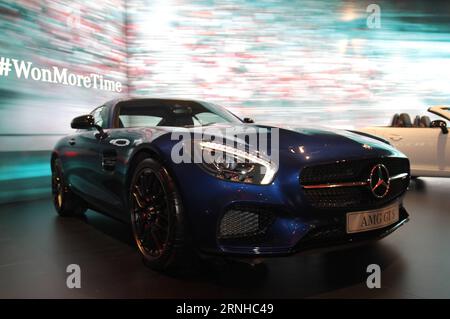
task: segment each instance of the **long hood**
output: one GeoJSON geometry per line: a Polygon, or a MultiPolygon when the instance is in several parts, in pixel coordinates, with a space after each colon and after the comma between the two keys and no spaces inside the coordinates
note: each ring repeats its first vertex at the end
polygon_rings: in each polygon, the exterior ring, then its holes
{"type": "Polygon", "coordinates": [[[385,156],[405,156],[388,144],[375,139],[347,131],[323,128],[296,127],[282,128],[270,126],[241,124],[243,125],[216,125],[211,127],[211,129],[219,128],[221,131],[225,132],[223,138],[231,139],[235,139],[235,132],[248,132],[247,140],[240,139],[241,143],[251,144],[255,141],[265,137],[263,132],[267,132],[266,137],[269,145],[277,149],[281,156],[294,156],[308,162],[313,161],[328,162],[326,161],[344,160],[385,156]],[[255,139],[253,135],[258,135],[258,139],[255,139]]]}
{"type": "Polygon", "coordinates": [[[280,152],[288,152],[298,154],[308,161],[322,161],[347,160],[357,158],[367,158],[385,156],[398,156],[403,157],[405,156],[388,144],[378,140],[344,130],[336,130],[324,128],[309,128],[304,127],[300,128],[279,129],[280,152]]]}
{"type": "Polygon", "coordinates": [[[347,131],[324,128],[295,127],[283,128],[269,126],[246,124],[218,124],[208,126],[192,128],[183,128],[165,127],[132,129],[127,131],[139,131],[140,135],[148,142],[156,141],[160,142],[169,140],[178,140],[177,135],[188,135],[196,139],[207,139],[211,136],[221,139],[237,141],[241,144],[251,145],[260,150],[261,139],[266,139],[267,147],[268,152],[277,151],[280,157],[293,157],[302,162],[327,162],[331,161],[390,156],[404,157],[404,155],[390,145],[368,137],[347,131]]]}

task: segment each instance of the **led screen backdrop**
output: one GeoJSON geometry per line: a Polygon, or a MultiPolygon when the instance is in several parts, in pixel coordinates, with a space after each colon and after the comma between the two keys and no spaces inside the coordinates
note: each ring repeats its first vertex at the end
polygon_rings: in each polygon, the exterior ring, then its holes
{"type": "Polygon", "coordinates": [[[285,123],[311,122],[345,127],[387,123],[395,111],[424,112],[427,105],[449,102],[450,64],[450,3],[443,1],[375,1],[381,6],[381,29],[370,29],[367,25],[367,7],[372,1],[258,0],[211,1],[173,0],[134,0],[128,6],[129,85],[134,92],[144,95],[181,96],[210,99],[237,108],[238,112],[261,120],[285,123]]]}
{"type": "Polygon", "coordinates": [[[84,113],[108,99],[128,93],[145,96],[164,96],[205,99],[226,105],[240,115],[275,123],[327,125],[338,127],[352,127],[387,124],[394,112],[424,113],[428,105],[449,103],[450,63],[450,3],[446,1],[375,1],[381,7],[381,28],[370,29],[367,25],[367,6],[373,1],[247,0],[104,0],[92,1],[32,0],[10,1],[0,0],[0,56],[25,60],[41,67],[57,66],[79,74],[97,73],[123,84],[124,93],[120,94],[92,89],[0,76],[0,202],[47,195],[49,191],[49,150],[60,136],[70,132],[69,123],[74,116],[84,113]]]}
{"type": "MultiPolygon", "coordinates": [[[[95,73],[126,84],[126,47],[124,37],[124,7],[121,0],[84,1],[42,0],[23,0],[6,1],[0,0],[0,56],[7,58],[32,62],[33,66],[64,69],[83,75],[95,73]]],[[[49,151],[61,136],[71,132],[70,121],[74,116],[86,113],[104,101],[118,95],[104,91],[43,82],[25,78],[17,79],[11,71],[8,76],[0,76],[0,202],[45,195],[49,192],[49,151]]]]}

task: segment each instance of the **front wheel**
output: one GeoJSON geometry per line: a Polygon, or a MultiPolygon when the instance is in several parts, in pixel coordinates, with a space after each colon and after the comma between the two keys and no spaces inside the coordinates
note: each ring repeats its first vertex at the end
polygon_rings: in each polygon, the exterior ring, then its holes
{"type": "Polygon", "coordinates": [[[193,260],[194,254],[188,243],[181,200],[173,179],[164,167],[155,160],[147,158],[141,161],[134,171],[130,186],[130,201],[131,219],[134,238],[146,265],[155,270],[171,270],[187,266],[193,260]]]}

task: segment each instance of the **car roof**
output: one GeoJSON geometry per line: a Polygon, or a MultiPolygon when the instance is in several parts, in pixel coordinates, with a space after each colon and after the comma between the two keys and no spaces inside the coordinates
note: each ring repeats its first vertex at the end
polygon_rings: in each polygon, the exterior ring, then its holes
{"type": "Polygon", "coordinates": [[[149,98],[143,97],[128,97],[126,98],[117,98],[109,101],[105,103],[106,106],[111,107],[123,102],[144,101],[170,101],[183,103],[184,102],[197,103],[201,104],[206,103],[203,101],[190,99],[172,98],[164,98],[160,97],[156,98],[147,97],[149,98]]]}
{"type": "Polygon", "coordinates": [[[116,122],[118,106],[120,103],[137,102],[143,102],[147,101],[155,103],[156,101],[167,102],[185,104],[190,104],[194,103],[196,104],[203,105],[207,102],[202,101],[189,99],[173,98],[164,98],[160,97],[156,98],[136,97],[127,97],[125,98],[118,98],[110,100],[103,104],[108,110],[108,127],[114,127],[114,122],[116,122]]]}

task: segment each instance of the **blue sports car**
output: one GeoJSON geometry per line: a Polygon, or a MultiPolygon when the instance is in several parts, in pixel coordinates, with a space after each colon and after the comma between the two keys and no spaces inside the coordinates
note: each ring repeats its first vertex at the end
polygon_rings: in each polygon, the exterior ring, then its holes
{"type": "Polygon", "coordinates": [[[207,102],[170,99],[120,99],[107,102],[90,113],[73,119],[71,126],[78,131],[58,141],[51,157],[53,201],[59,216],[72,216],[82,214],[90,208],[131,224],[135,241],[146,264],[155,269],[165,270],[183,267],[196,257],[211,255],[255,259],[263,257],[288,255],[309,249],[354,244],[381,238],[392,232],[408,220],[408,214],[402,203],[402,198],[409,184],[410,171],[408,158],[384,141],[364,133],[313,128],[294,128],[286,129],[255,124],[248,118],[242,120],[222,107],[207,102]]]}

